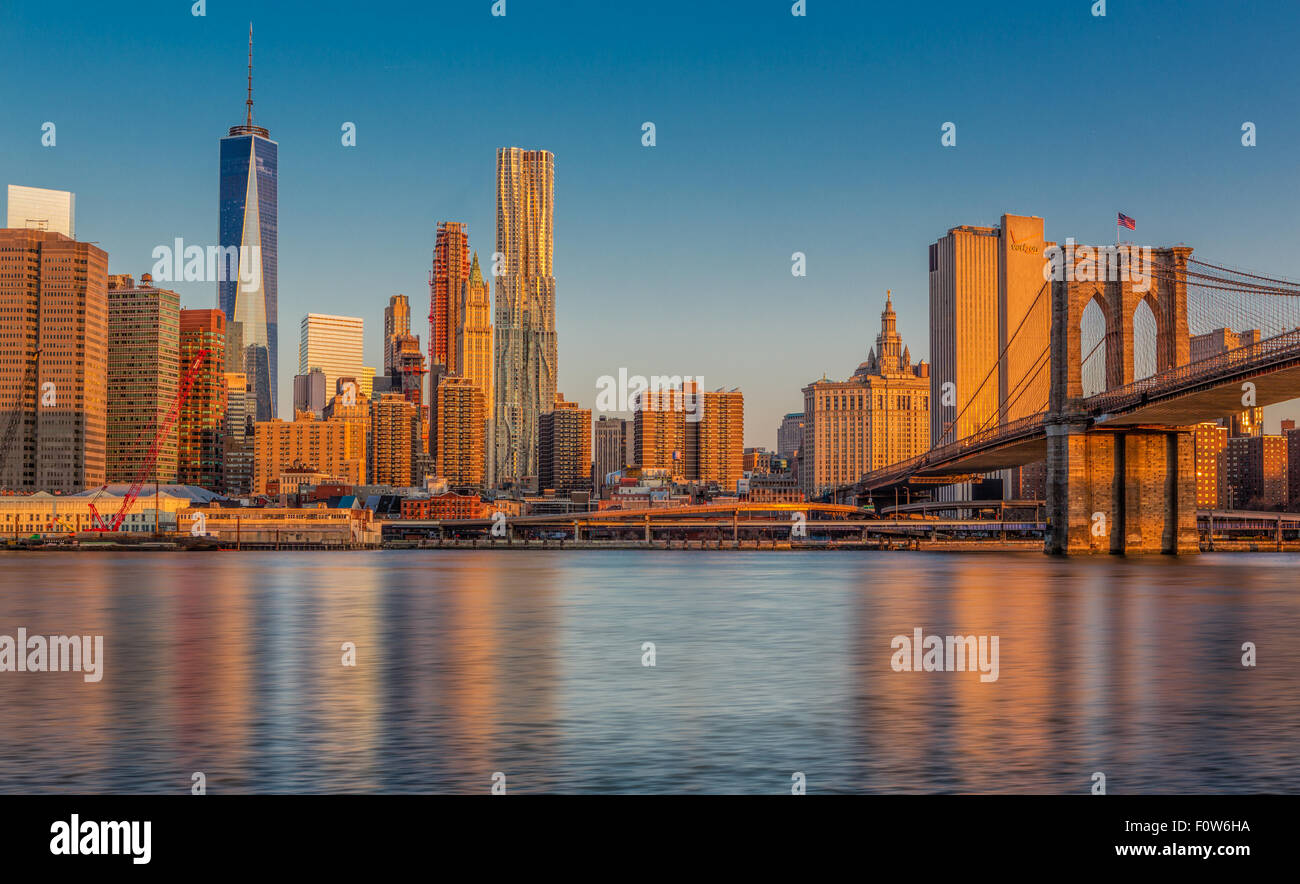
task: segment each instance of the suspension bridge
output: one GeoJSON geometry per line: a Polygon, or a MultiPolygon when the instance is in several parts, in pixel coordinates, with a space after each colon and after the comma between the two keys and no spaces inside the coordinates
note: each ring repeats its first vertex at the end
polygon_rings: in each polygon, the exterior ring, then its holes
{"type": "Polygon", "coordinates": [[[975,390],[956,390],[953,403],[933,402],[943,412],[945,432],[925,454],[865,474],[856,484],[831,490],[829,499],[845,501],[918,480],[941,484],[1045,460],[1048,525],[1045,551],[1060,553],[1197,551],[1193,425],[1300,397],[1300,284],[1192,258],[1190,246],[1149,250],[1152,259],[1144,275],[1076,271],[1043,284],[975,390]]]}

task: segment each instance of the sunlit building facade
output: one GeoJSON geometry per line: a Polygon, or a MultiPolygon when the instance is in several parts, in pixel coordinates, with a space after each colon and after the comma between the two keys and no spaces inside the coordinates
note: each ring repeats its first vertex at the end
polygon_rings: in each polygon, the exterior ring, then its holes
{"type": "Polygon", "coordinates": [[[1196,425],[1194,431],[1194,447],[1197,508],[1210,509],[1220,506],[1219,497],[1222,483],[1221,470],[1223,455],[1229,435],[1227,428],[1213,422],[1203,422],[1196,425]]]}
{"type": "Polygon", "coordinates": [[[309,412],[300,412],[293,421],[259,421],[254,424],[254,445],[253,493],[266,493],[269,484],[291,467],[305,466],[353,485],[365,483],[366,474],[366,438],[364,424],[342,419],[319,420],[309,412]]]}
{"type": "Polygon", "coordinates": [[[409,299],[404,294],[398,294],[391,297],[384,311],[384,374],[391,375],[396,364],[396,358],[402,337],[411,335],[409,299]]]}
{"type": "Polygon", "coordinates": [[[551,410],[541,416],[539,427],[539,490],[552,490],[560,495],[591,490],[592,448],[591,410],[579,408],[578,403],[565,400],[562,394],[557,393],[551,410]]]}
{"type": "Polygon", "coordinates": [[[407,399],[399,393],[384,393],[372,401],[371,436],[371,468],[370,483],[398,487],[415,485],[418,478],[415,474],[416,458],[421,435],[419,405],[407,399]]]}
{"type": "Polygon", "coordinates": [[[435,426],[438,434],[435,445],[432,439],[430,445],[436,449],[435,469],[438,476],[446,480],[451,488],[483,488],[486,478],[485,440],[482,431],[486,415],[486,404],[482,391],[470,379],[453,375],[443,379],[437,390],[435,426]]]}
{"type": "Polygon", "coordinates": [[[550,409],[555,396],[558,363],[555,323],[555,281],[553,273],[553,231],[554,155],[548,151],[501,148],[497,156],[497,217],[496,250],[501,260],[496,282],[494,335],[494,417],[495,455],[492,459],[495,483],[528,483],[536,480],[538,431],[541,414],[550,409]]]}
{"type": "Polygon", "coordinates": [[[373,374],[368,375],[363,364],[364,319],[353,317],[309,313],[301,320],[299,347],[299,375],[308,375],[312,369],[318,368],[324,373],[326,397],[331,396],[336,392],[338,379],[351,376],[358,381],[360,391],[366,396],[370,395],[369,381],[373,379],[373,374]]]}
{"type": "Polygon", "coordinates": [[[176,482],[178,460],[176,426],[161,432],[178,392],[180,338],[179,295],[174,291],[153,287],[151,274],[144,274],[138,286],[130,275],[116,275],[108,277],[107,446],[106,482],[129,484],[139,479],[168,483],[176,482]],[[156,455],[150,466],[151,451],[156,444],[156,455]]]}
{"type": "Polygon", "coordinates": [[[0,489],[70,493],[104,485],[106,466],[107,377],[108,345],[107,253],[92,244],[78,242],[60,233],[26,229],[0,229],[0,431],[9,442],[0,455],[0,489]]]}
{"type": "Polygon", "coordinates": [[[207,351],[194,378],[178,417],[177,482],[186,485],[194,485],[215,491],[224,491],[222,442],[225,422],[226,396],[224,361],[225,314],[216,309],[180,310],[179,322],[180,338],[179,372],[182,378],[203,351],[207,351]]]}
{"type": "Polygon", "coordinates": [[[251,89],[251,47],[250,43],[250,80],[246,124],[231,127],[220,143],[219,174],[219,243],[224,251],[218,284],[219,305],[227,317],[228,329],[237,331],[243,360],[227,361],[229,369],[245,373],[256,405],[255,420],[265,421],[277,417],[278,339],[278,144],[270,139],[268,129],[253,124],[251,89]]]}
{"type": "Polygon", "coordinates": [[[9,184],[7,190],[7,227],[14,229],[29,229],[60,233],[75,240],[75,194],[65,191],[9,184]]]}
{"type": "MultiPolygon", "coordinates": [[[[936,446],[968,437],[981,430],[1033,414],[1045,406],[1045,394],[1050,366],[1040,355],[1047,342],[1050,293],[1044,274],[1045,252],[1055,244],[1045,241],[1043,218],[1003,214],[998,227],[956,226],[929,247],[929,306],[931,375],[929,444],[936,446]]],[[[1008,497],[1025,496],[1019,468],[1000,472],[1008,497]]],[[[970,496],[968,485],[947,486],[938,493],[947,499],[970,496]]]]}
{"type": "Polygon", "coordinates": [[[743,393],[737,389],[703,392],[702,397],[702,414],[698,423],[698,442],[696,447],[698,466],[695,470],[698,480],[703,483],[716,483],[724,492],[736,492],[738,482],[744,474],[744,408],[743,393]]]}
{"type": "Polygon", "coordinates": [[[930,437],[930,371],[925,361],[912,365],[909,351],[896,330],[896,316],[889,294],[881,319],[881,331],[867,358],[847,381],[831,381],[823,378],[804,387],[804,446],[799,460],[801,489],[813,498],[832,488],[856,482],[864,473],[916,456],[928,450],[930,437]]]}

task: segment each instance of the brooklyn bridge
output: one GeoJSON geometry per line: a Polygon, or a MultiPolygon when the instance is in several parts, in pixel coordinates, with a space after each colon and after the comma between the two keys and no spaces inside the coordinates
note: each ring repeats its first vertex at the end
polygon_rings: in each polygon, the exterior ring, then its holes
{"type": "Polygon", "coordinates": [[[979,389],[956,391],[957,415],[936,445],[924,454],[865,474],[856,483],[832,489],[825,497],[829,502],[852,503],[963,482],[995,472],[1045,462],[1044,551],[1051,553],[1194,553],[1199,551],[1193,425],[1300,397],[1300,284],[1193,258],[1190,246],[1153,249],[1148,279],[1121,273],[1068,274],[1045,282],[1000,351],[979,389]],[[1191,338],[1222,329],[1253,332],[1249,343],[1198,359],[1191,338]],[[977,415],[992,391],[997,406],[977,415]]]}

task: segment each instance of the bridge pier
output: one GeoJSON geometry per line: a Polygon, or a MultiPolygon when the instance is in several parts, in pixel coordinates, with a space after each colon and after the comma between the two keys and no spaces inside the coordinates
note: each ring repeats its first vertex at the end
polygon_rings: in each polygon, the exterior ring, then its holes
{"type": "Polygon", "coordinates": [[[1047,505],[1049,525],[1045,540],[1045,552],[1053,554],[1194,554],[1200,551],[1197,535],[1194,450],[1192,431],[1182,428],[1139,428],[1109,431],[1090,429],[1080,423],[1056,423],[1047,425],[1047,505]]]}
{"type": "MultiPolygon", "coordinates": [[[[1156,370],[1163,371],[1187,364],[1189,355],[1186,297],[1186,264],[1191,248],[1154,249],[1154,259],[1162,271],[1140,280],[1131,274],[1091,273],[1086,255],[1071,271],[1052,279],[1049,408],[1044,424],[1047,440],[1047,528],[1044,552],[1067,555],[1095,553],[1135,554],[1144,553],[1192,554],[1199,552],[1196,517],[1194,445],[1191,428],[1156,426],[1097,426],[1083,391],[1082,362],[1093,355],[1083,353],[1081,334],[1085,308],[1095,303],[1105,324],[1104,334],[1097,346],[1105,374],[1104,389],[1116,389],[1136,379],[1134,312],[1145,300],[1156,320],[1156,370]]],[[[1076,256],[1068,254],[1065,260],[1073,266],[1076,256]]]]}

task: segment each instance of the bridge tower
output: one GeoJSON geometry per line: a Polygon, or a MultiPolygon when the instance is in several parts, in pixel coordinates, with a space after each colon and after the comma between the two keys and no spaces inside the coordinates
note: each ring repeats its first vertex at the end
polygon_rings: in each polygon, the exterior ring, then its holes
{"type": "Polygon", "coordinates": [[[1188,554],[1198,552],[1193,435],[1189,427],[1150,426],[1106,428],[1104,417],[1089,410],[1083,387],[1081,327],[1085,308],[1095,301],[1104,318],[1105,390],[1134,382],[1134,313],[1145,300],[1156,321],[1156,372],[1189,362],[1186,275],[1190,247],[1143,250],[1149,260],[1116,261],[1114,247],[1091,249],[1068,243],[1053,262],[1049,411],[1044,421],[1047,437],[1047,509],[1049,522],[1044,551],[1053,554],[1146,553],[1188,554]]]}

